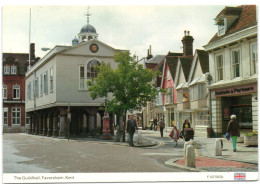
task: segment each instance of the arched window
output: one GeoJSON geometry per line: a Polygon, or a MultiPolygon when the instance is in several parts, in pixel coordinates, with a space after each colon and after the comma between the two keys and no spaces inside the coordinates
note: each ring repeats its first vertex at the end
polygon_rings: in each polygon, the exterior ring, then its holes
{"type": "Polygon", "coordinates": [[[97,73],[99,73],[95,70],[95,66],[100,66],[100,65],[99,61],[98,61],[94,59],[90,61],[89,61],[87,65],[87,80],[89,80],[93,81],[93,79],[97,77],[97,73]]]}
{"type": "Polygon", "coordinates": [[[86,90],[87,88],[87,80],[89,80],[93,82],[94,78],[96,78],[98,73],[95,69],[95,66],[100,66],[100,62],[98,60],[94,59],[86,63],[86,65],[80,65],[79,68],[79,89],[82,90],[86,90]]]}

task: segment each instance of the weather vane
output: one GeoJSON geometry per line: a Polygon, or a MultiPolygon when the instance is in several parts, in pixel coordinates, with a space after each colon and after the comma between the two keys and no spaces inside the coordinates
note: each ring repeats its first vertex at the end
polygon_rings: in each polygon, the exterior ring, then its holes
{"type": "Polygon", "coordinates": [[[89,24],[89,18],[91,15],[91,13],[89,11],[90,7],[89,9],[89,5],[88,8],[87,13],[85,13],[85,15],[87,18],[87,24],[89,24]]]}

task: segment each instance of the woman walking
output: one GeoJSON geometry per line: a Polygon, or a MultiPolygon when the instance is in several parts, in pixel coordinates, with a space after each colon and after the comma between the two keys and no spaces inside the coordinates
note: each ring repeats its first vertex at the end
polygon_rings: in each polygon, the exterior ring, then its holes
{"type": "Polygon", "coordinates": [[[237,137],[239,137],[240,136],[239,123],[236,119],[236,115],[231,115],[230,117],[231,121],[230,119],[228,126],[227,127],[227,133],[229,133],[232,140],[233,147],[233,151],[236,152],[237,137]]]}

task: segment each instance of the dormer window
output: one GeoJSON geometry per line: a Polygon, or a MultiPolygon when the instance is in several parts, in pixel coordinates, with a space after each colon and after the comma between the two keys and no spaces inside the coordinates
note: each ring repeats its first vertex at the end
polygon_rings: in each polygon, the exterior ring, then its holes
{"type": "Polygon", "coordinates": [[[5,67],[4,65],[4,74],[5,74],[9,75],[10,73],[10,66],[6,65],[5,67]]]}
{"type": "Polygon", "coordinates": [[[16,75],[17,73],[17,67],[15,66],[11,66],[11,74],[16,75]]]}
{"type": "Polygon", "coordinates": [[[225,26],[224,19],[220,19],[217,23],[218,27],[218,36],[220,36],[224,34],[225,34],[225,26]]]}

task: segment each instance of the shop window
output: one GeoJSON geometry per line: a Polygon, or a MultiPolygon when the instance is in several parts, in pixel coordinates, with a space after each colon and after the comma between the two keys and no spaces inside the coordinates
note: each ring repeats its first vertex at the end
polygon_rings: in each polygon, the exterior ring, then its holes
{"type": "Polygon", "coordinates": [[[231,55],[232,65],[232,78],[240,77],[240,54],[239,50],[233,50],[231,55]]]}
{"type": "Polygon", "coordinates": [[[20,86],[18,85],[14,85],[13,88],[13,99],[20,99],[20,86]]]}
{"type": "Polygon", "coordinates": [[[253,44],[252,46],[251,44],[251,75],[252,75],[257,73],[258,62],[257,58],[258,58],[257,54],[258,56],[257,49],[257,44],[253,44]]]}
{"type": "Polygon", "coordinates": [[[223,80],[223,55],[220,55],[216,56],[217,71],[217,81],[223,80]]]}
{"type": "Polygon", "coordinates": [[[238,105],[236,106],[231,106],[231,114],[235,114],[236,115],[236,119],[237,119],[239,123],[239,127],[242,129],[252,129],[252,106],[250,105],[238,105]]]}
{"type": "Polygon", "coordinates": [[[13,107],[15,108],[12,108],[12,123],[13,125],[18,124],[22,123],[21,122],[21,108],[17,107],[13,107]]]}

